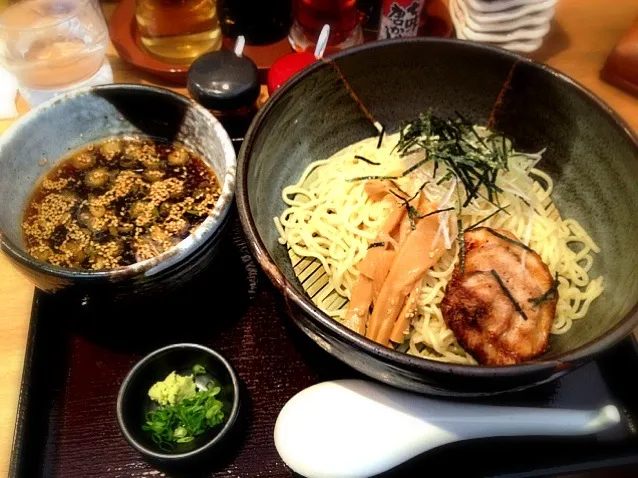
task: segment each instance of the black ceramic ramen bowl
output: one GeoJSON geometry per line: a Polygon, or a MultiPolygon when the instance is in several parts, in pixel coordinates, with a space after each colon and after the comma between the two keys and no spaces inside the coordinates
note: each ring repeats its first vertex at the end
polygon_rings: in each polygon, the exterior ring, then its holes
{"type": "Polygon", "coordinates": [[[567,334],[551,337],[548,351],[533,361],[519,365],[495,367],[446,364],[415,357],[387,349],[345,328],[318,309],[304,292],[295,275],[285,246],[280,245],[272,219],[285,209],[280,195],[283,186],[296,182],[309,162],[327,157],[348,145],[376,133],[343,86],[331,65],[319,62],[296,75],[271,98],[253,122],[242,148],[238,165],[238,207],[241,220],[256,258],[280,292],[295,323],[321,347],[359,371],[388,384],[415,391],[441,395],[477,396],[521,389],[554,379],[597,356],[626,336],[637,326],[638,276],[638,141],[634,132],[609,107],[577,83],[559,72],[500,49],[468,42],[434,39],[414,39],[376,43],[347,50],[332,57],[336,65],[373,116],[391,132],[397,132],[400,123],[430,108],[439,115],[451,117],[457,110],[476,124],[486,124],[491,115],[494,127],[513,138],[518,149],[529,152],[547,148],[539,167],[551,174],[555,182],[554,199],[563,216],[577,218],[603,250],[596,256],[592,277],[604,274],[604,293],[594,302],[585,319],[576,322],[567,334]]]}
{"type": "Polygon", "coordinates": [[[123,435],[130,445],[143,455],[152,460],[174,463],[198,463],[215,453],[228,438],[240,412],[240,388],[237,376],[232,366],[224,357],[214,350],[197,344],[182,343],[167,346],[151,353],[138,362],[128,374],[122,383],[118,395],[116,409],[118,424],[123,435]],[[195,437],[193,441],[182,444],[175,444],[171,450],[163,448],[153,441],[151,433],[142,429],[148,412],[156,406],[147,395],[150,387],[158,381],[162,381],[173,371],[181,375],[190,375],[194,365],[202,365],[206,370],[206,374],[195,378],[196,383],[200,381],[204,387],[209,380],[221,388],[220,393],[215,397],[223,403],[224,418],[222,423],[195,437]]]}
{"type": "Polygon", "coordinates": [[[31,111],[9,128],[0,138],[0,236],[2,249],[17,267],[43,291],[67,290],[118,299],[152,295],[180,286],[204,269],[213,260],[228,219],[235,188],[236,158],[232,144],[224,129],[211,113],[190,99],[167,90],[139,85],[117,84],[79,90],[57,97],[31,111]],[[222,188],[221,195],[212,213],[180,243],[156,257],[114,270],[88,271],[58,267],[36,259],[25,251],[21,230],[22,214],[38,179],[72,151],[94,142],[118,135],[144,135],[168,141],[179,141],[194,150],[215,172],[222,188]]]}

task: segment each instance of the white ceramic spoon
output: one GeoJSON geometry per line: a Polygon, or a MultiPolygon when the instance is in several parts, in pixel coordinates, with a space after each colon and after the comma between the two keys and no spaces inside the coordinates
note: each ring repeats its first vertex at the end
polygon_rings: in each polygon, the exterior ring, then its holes
{"type": "Polygon", "coordinates": [[[598,432],[621,422],[617,407],[611,405],[592,411],[508,407],[470,404],[432,399],[362,380],[343,380],[318,384],[298,393],[283,407],[276,422],[274,434],[276,448],[284,461],[294,471],[309,478],[366,477],[386,471],[426,451],[450,442],[482,437],[532,435],[580,435],[598,432]]]}

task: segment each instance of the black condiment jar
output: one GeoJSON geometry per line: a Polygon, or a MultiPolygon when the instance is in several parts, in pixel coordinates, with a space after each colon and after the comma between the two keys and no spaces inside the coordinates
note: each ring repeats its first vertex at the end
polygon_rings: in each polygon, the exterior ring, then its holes
{"type": "Polygon", "coordinates": [[[190,94],[201,105],[210,110],[220,121],[237,147],[241,142],[256,112],[256,101],[260,93],[260,86],[257,67],[252,60],[232,51],[217,51],[207,53],[199,57],[190,67],[187,80],[187,87],[190,94]]]}

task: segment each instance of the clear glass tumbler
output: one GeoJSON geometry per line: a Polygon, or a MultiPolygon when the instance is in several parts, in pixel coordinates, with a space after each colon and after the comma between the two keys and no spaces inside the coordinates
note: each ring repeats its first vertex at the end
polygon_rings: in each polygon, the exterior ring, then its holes
{"type": "Polygon", "coordinates": [[[96,0],[22,0],[9,6],[0,16],[0,61],[5,68],[15,76],[22,88],[42,90],[57,90],[67,88],[84,82],[96,75],[103,65],[108,38],[107,27],[100,7],[96,0]]]}

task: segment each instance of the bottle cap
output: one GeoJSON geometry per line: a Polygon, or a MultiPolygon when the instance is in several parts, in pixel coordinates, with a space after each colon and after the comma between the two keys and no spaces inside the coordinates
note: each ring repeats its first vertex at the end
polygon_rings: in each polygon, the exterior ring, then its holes
{"type": "Polygon", "coordinates": [[[269,94],[271,94],[293,75],[307,66],[317,61],[313,53],[307,52],[302,52],[300,53],[295,53],[284,56],[275,61],[268,72],[267,85],[269,94]]]}
{"type": "Polygon", "coordinates": [[[293,75],[322,57],[325,51],[327,45],[330,32],[330,27],[326,24],[322,29],[318,39],[314,53],[306,52],[293,53],[279,58],[271,67],[268,74],[267,85],[269,94],[271,94],[293,75]]]}
{"type": "Polygon", "coordinates": [[[206,53],[193,62],[189,70],[187,81],[187,87],[189,92],[196,101],[206,108],[219,111],[230,111],[252,105],[258,98],[260,91],[257,65],[247,57],[242,56],[244,37],[239,37],[234,51],[218,51],[206,53]]]}

